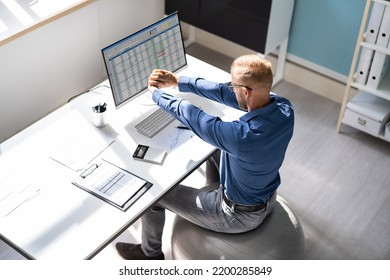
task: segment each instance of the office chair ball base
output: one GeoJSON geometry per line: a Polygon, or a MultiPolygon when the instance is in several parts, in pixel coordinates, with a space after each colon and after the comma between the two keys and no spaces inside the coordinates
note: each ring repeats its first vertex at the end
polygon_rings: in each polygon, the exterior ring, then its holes
{"type": "Polygon", "coordinates": [[[249,232],[238,234],[231,234],[219,233],[202,228],[187,221],[176,215],[173,225],[173,230],[171,240],[171,246],[173,259],[196,260],[223,260],[240,259],[244,260],[259,259],[272,259],[276,260],[293,259],[304,259],[304,251],[305,243],[303,230],[297,218],[293,213],[286,202],[282,197],[278,196],[273,211],[259,227],[249,232]]]}

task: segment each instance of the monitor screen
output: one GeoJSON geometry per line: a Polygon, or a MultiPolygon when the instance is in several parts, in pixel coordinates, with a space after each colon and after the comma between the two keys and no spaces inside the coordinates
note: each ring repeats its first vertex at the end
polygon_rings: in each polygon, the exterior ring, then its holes
{"type": "Polygon", "coordinates": [[[187,64],[185,50],[179,18],[177,11],[153,24],[102,49],[102,52],[116,108],[124,104],[135,97],[140,93],[147,89],[149,76],[154,69],[165,69],[174,72],[186,66],[187,64]]]}

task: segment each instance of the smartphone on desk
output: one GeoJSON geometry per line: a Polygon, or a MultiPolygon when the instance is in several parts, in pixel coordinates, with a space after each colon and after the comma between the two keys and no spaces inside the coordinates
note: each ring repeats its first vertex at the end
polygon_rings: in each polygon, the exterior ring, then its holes
{"type": "Polygon", "coordinates": [[[144,161],[158,164],[162,164],[166,157],[167,153],[165,150],[158,148],[139,144],[136,149],[133,155],[134,160],[135,159],[144,161]]]}

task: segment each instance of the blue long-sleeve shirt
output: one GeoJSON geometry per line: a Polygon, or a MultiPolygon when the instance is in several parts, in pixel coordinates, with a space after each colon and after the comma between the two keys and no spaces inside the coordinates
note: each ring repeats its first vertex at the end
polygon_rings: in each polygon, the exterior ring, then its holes
{"type": "MultiPolygon", "coordinates": [[[[271,93],[271,102],[266,106],[244,114],[238,120],[229,122],[223,121],[218,117],[210,115],[184,99],[167,94],[160,90],[154,90],[153,99],[159,106],[168,111],[206,142],[222,150],[220,169],[221,184],[225,187],[225,191],[230,200],[242,205],[255,205],[265,202],[273,192],[277,189],[281,182],[279,173],[279,169],[284,159],[288,144],[293,134],[294,118],[294,112],[291,104],[287,99],[271,93]]],[[[178,84],[180,92],[191,92],[240,110],[235,94],[230,88],[223,84],[208,81],[201,78],[190,78],[181,76],[178,84]]]]}

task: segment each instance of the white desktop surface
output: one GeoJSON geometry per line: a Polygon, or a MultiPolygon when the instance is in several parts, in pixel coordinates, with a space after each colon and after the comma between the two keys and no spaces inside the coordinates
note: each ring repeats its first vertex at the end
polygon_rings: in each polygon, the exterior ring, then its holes
{"type": "MultiPolygon", "coordinates": [[[[0,217],[0,237],[5,240],[28,257],[36,259],[68,259],[75,260],[88,259],[94,256],[140,217],[147,208],[200,165],[215,150],[212,146],[205,143],[188,130],[180,130],[175,127],[180,123],[175,121],[157,135],[150,139],[138,133],[134,126],[146,112],[157,108],[151,101],[149,92],[116,110],[114,107],[110,88],[100,87],[93,92],[85,94],[73,100],[3,143],[0,147],[0,190],[9,179],[17,186],[31,184],[40,190],[39,194],[23,204],[5,217],[0,217]],[[70,183],[79,174],[49,157],[59,144],[64,144],[64,137],[69,140],[78,126],[78,120],[88,124],[98,136],[105,135],[116,139],[113,144],[103,151],[99,156],[151,182],[153,186],[126,211],[122,211],[70,183]],[[132,155],[138,143],[164,148],[169,152],[162,166],[134,160],[132,155]],[[107,102],[109,113],[109,124],[103,128],[94,127],[92,121],[92,107],[97,102],[107,102]]],[[[187,55],[188,65],[179,75],[203,77],[214,81],[225,82],[230,80],[229,74],[197,59],[187,55]]],[[[229,120],[236,119],[243,113],[189,93],[178,93],[174,88],[168,91],[181,95],[208,112],[229,120]]],[[[108,81],[101,83],[108,86],[108,81]]]]}

